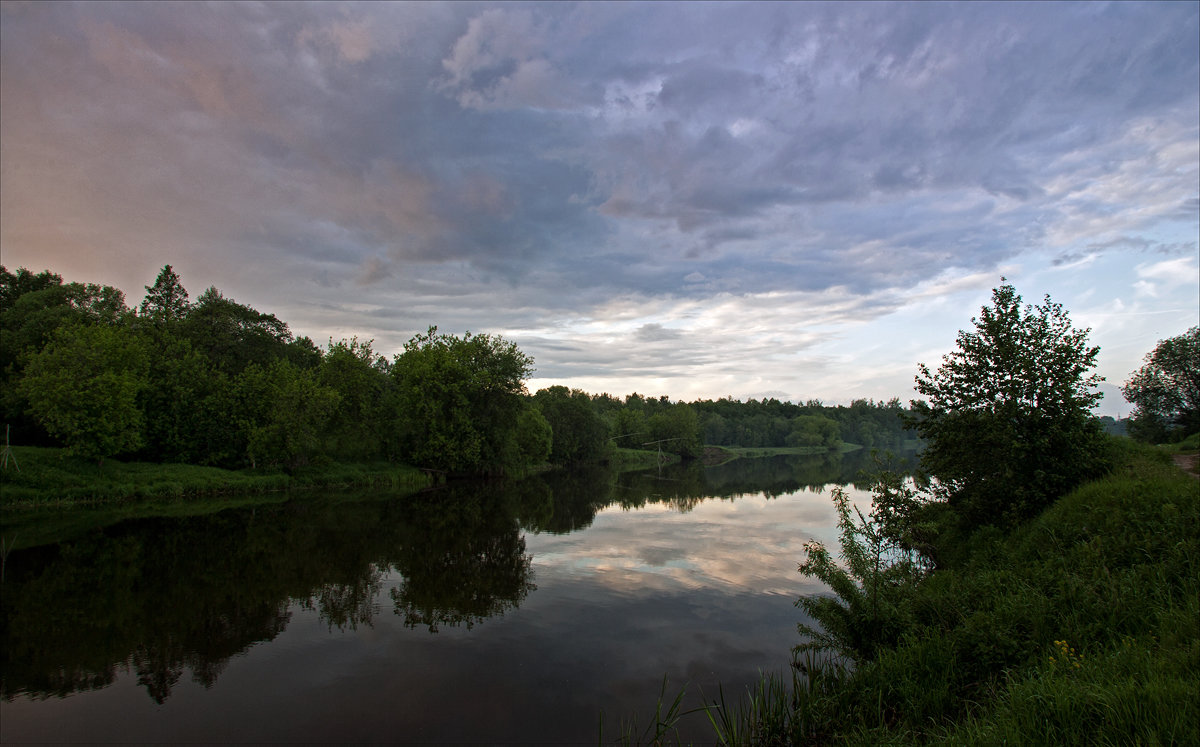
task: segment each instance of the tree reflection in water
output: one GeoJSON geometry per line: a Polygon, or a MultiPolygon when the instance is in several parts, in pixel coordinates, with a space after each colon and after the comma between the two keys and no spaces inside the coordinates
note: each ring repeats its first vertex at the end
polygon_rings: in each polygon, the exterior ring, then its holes
{"type": "Polygon", "coordinates": [[[804,488],[852,482],[870,463],[868,454],[842,456],[741,460],[708,469],[697,463],[635,473],[617,473],[600,468],[549,473],[524,480],[453,485],[412,495],[305,496],[286,503],[184,518],[135,519],[91,529],[59,544],[13,550],[7,559],[0,619],[0,697],[45,699],[109,686],[124,672],[132,674],[155,702],[163,704],[186,674],[204,688],[213,687],[229,660],[257,643],[275,639],[290,623],[293,606],[315,611],[331,632],[373,625],[385,584],[395,613],[409,629],[472,628],[518,607],[535,588],[524,531],[565,534],[588,527],[600,509],[615,504],[628,508],[661,502],[686,512],[702,500],[727,499],[754,492],[773,497],[804,488]]]}
{"type": "Polygon", "coordinates": [[[388,562],[403,577],[399,585],[389,591],[396,611],[409,629],[424,626],[436,633],[441,625],[470,627],[518,606],[535,587],[531,579],[531,562],[517,516],[523,494],[522,483],[499,482],[480,486],[454,486],[413,496],[400,507],[405,535],[388,562]]]}

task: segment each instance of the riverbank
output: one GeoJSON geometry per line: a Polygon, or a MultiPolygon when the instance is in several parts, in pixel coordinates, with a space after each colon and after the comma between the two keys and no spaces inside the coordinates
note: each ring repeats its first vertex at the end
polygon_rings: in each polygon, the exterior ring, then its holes
{"type": "Polygon", "coordinates": [[[291,490],[320,487],[384,486],[416,489],[429,484],[429,478],[417,468],[384,462],[316,465],[287,472],[280,469],[231,470],[193,465],[126,462],[109,459],[100,464],[93,460],[67,456],[60,449],[31,447],[12,447],[6,465],[0,472],[1,505],[5,510],[29,508],[91,506],[112,502],[155,500],[176,501],[283,492],[291,490]]]}
{"type": "Polygon", "coordinates": [[[1200,495],[1194,477],[1173,465],[1171,452],[1122,441],[1111,473],[1066,495],[1032,521],[1008,533],[987,527],[964,539],[963,560],[908,587],[889,622],[902,628],[895,645],[882,647],[875,658],[846,668],[829,659],[807,657],[783,676],[765,677],[751,697],[710,712],[717,735],[727,744],[843,743],[848,744],[1175,744],[1200,743],[1200,580],[1200,495]]]}

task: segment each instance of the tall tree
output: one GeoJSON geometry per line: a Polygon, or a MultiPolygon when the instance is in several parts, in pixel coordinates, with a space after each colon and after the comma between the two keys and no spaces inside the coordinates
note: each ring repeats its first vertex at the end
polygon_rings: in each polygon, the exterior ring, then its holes
{"type": "Polygon", "coordinates": [[[263,313],[226,297],[214,287],[209,287],[197,300],[190,310],[179,332],[190,340],[194,348],[206,355],[214,365],[233,377],[253,362],[266,367],[275,359],[285,358],[302,367],[311,367],[300,360],[295,360],[297,353],[312,364],[320,364],[320,353],[316,349],[300,350],[292,346],[293,338],[287,324],[270,314],[263,313]]]}
{"type": "Polygon", "coordinates": [[[146,422],[146,445],[141,455],[152,460],[225,466],[240,466],[245,449],[240,440],[234,409],[235,402],[229,378],[186,340],[166,330],[156,330],[147,337],[154,340],[149,350],[150,369],[147,386],[141,399],[146,422]]]}
{"type": "Polygon", "coordinates": [[[1075,330],[1062,306],[1046,297],[1042,306],[1023,305],[1013,286],[1005,284],[993,291],[993,306],[983,308],[974,323],[975,332],[960,331],[957,350],[945,356],[936,373],[920,364],[915,388],[930,400],[913,402],[915,429],[926,442],[922,467],[940,480],[940,491],[970,524],[1011,521],[1032,515],[1101,468],[1102,433],[1090,409],[1103,396],[1093,390],[1102,378],[1090,373],[1100,348],[1087,345],[1088,330],[1075,330]]]}
{"type": "Polygon", "coordinates": [[[139,315],[161,322],[174,322],[185,317],[189,309],[188,294],[171,265],[164,265],[152,286],[145,286],[146,293],[139,310],[139,315]]]}
{"type": "Polygon", "coordinates": [[[1145,364],[1135,372],[1122,388],[1123,395],[1135,406],[1131,431],[1134,436],[1142,440],[1158,442],[1183,437],[1200,431],[1200,327],[1193,327],[1185,333],[1159,342],[1155,349],[1145,357],[1145,364]]]}

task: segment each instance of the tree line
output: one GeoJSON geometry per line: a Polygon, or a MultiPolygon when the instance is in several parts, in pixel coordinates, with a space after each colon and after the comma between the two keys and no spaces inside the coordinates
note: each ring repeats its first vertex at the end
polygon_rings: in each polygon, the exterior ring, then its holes
{"type": "Polygon", "coordinates": [[[524,386],[534,362],[512,342],[487,334],[446,335],[433,328],[415,336],[390,360],[356,337],[318,347],[309,337],[295,336],[283,320],[238,302],[211,286],[193,300],[169,264],[163,268],[137,307],[128,306],[123,292],[111,286],[65,281],[55,272],[0,269],[0,413],[18,443],[62,447],[70,453],[100,460],[111,457],[238,468],[272,466],[294,468],[318,462],[392,460],[453,474],[506,474],[546,462],[563,465],[607,460],[618,447],[659,450],[686,458],[700,457],[704,444],[755,447],[809,446],[836,450],[844,441],[871,447],[899,448],[905,441],[899,401],[856,400],[850,407],[828,407],[814,400],[802,405],[771,399],[682,402],[633,394],[621,398],[555,386],[530,394],[524,386]]]}

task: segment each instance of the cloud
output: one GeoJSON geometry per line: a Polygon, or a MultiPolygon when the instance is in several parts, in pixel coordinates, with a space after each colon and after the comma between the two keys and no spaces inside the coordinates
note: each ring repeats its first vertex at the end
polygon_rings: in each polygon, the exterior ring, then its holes
{"type": "Polygon", "coordinates": [[[367,260],[358,281],[362,285],[371,285],[393,276],[393,272],[390,264],[381,258],[376,257],[372,257],[367,260]]]}
{"type": "Polygon", "coordinates": [[[635,334],[635,338],[639,341],[644,342],[658,342],[678,340],[682,334],[679,330],[669,329],[658,323],[647,323],[638,328],[635,334]]]}
{"type": "MultiPolygon", "coordinates": [[[[1136,279],[1141,301],[1186,306],[1186,285],[1131,271],[1134,264],[1194,258],[1200,214],[1200,14],[1194,4],[1037,5],[967,4],[948,11],[919,4],[553,4],[135,5],[4,4],[0,38],[4,90],[0,222],[6,264],[42,266],[135,291],[169,261],[197,286],[212,284],[278,315],[315,337],[360,333],[393,348],[430,323],[507,334],[534,348],[541,375],[618,387],[640,376],[666,393],[784,391],[833,399],[816,388],[839,384],[832,370],[898,370],[900,362],[855,362],[841,347],[867,324],[882,324],[916,305],[967,301],[966,319],[1005,266],[1057,267],[1056,282],[1119,273],[1122,295],[1136,279]]],[[[1195,264],[1182,263],[1177,276],[1195,281],[1195,264]]]]}
{"type": "Polygon", "coordinates": [[[1180,286],[1194,284],[1196,279],[1200,274],[1200,269],[1195,256],[1178,258],[1150,264],[1137,265],[1136,272],[1139,279],[1133,283],[1136,296],[1158,297],[1160,290],[1171,290],[1180,286]]]}
{"type": "Polygon", "coordinates": [[[441,83],[442,89],[452,93],[463,107],[482,110],[531,108],[540,109],[567,109],[579,103],[580,95],[573,84],[546,56],[544,37],[550,33],[545,24],[528,9],[493,8],[482,12],[471,19],[465,32],[455,41],[451,54],[441,62],[448,76],[441,83]]]}

